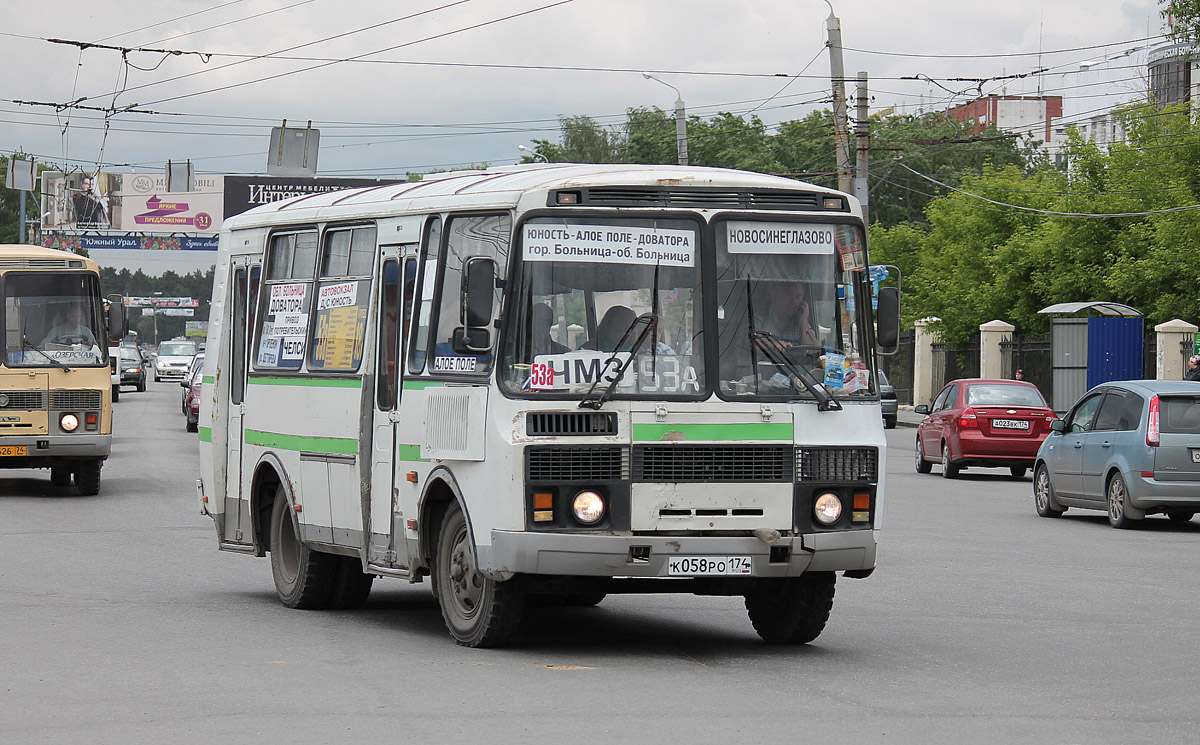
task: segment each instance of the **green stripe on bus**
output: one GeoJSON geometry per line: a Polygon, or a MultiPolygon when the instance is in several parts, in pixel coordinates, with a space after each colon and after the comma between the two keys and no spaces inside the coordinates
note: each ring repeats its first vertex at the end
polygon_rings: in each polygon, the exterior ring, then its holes
{"type": "Polygon", "coordinates": [[[420,457],[420,445],[397,445],[397,460],[408,462],[427,462],[430,460],[420,457]]]}
{"type": "Polygon", "coordinates": [[[247,444],[278,448],[287,450],[313,452],[317,453],[349,455],[357,454],[359,447],[356,439],[291,435],[247,429],[244,435],[244,440],[247,444]]]}
{"type": "Polygon", "coordinates": [[[668,434],[678,433],[678,441],[784,441],[791,442],[793,438],[793,427],[791,423],[747,423],[661,424],[635,423],[632,428],[632,439],[637,442],[677,441],[668,434]]]}
{"type": "Polygon", "coordinates": [[[202,384],[215,384],[215,376],[202,376],[202,384]]]}
{"type": "Polygon", "coordinates": [[[212,427],[199,427],[198,433],[199,441],[211,443],[212,441],[212,427]]]}
{"type": "Polygon", "coordinates": [[[440,381],[422,380],[405,380],[402,386],[404,390],[421,390],[427,388],[444,386],[444,383],[440,381]]]}
{"type": "Polygon", "coordinates": [[[320,387],[353,388],[361,388],[362,382],[360,378],[346,379],[337,379],[313,377],[299,378],[253,377],[248,379],[249,384],[260,385],[279,386],[320,387]]]}

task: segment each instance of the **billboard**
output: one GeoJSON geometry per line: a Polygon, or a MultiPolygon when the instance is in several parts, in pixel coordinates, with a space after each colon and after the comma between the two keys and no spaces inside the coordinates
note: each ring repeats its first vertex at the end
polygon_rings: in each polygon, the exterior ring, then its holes
{"type": "Polygon", "coordinates": [[[224,217],[231,217],[258,206],[293,197],[352,188],[378,186],[397,182],[393,180],[378,180],[359,178],[286,178],[263,176],[224,176],[224,217]]]}
{"type": "Polygon", "coordinates": [[[42,229],[48,231],[71,230],[112,230],[132,233],[155,234],[172,233],[217,234],[223,219],[223,175],[202,175],[195,178],[196,191],[174,193],[166,192],[166,174],[131,174],[103,172],[96,174],[50,172],[42,173],[42,229]]]}

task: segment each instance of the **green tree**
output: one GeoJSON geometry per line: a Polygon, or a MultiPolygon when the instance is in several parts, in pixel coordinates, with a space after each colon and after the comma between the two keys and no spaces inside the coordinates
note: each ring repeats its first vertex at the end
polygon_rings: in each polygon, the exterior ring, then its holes
{"type": "Polygon", "coordinates": [[[1162,18],[1167,20],[1173,17],[1174,21],[1174,33],[1179,38],[1192,41],[1200,41],[1200,0],[1160,0],[1162,18]]]}
{"type": "MultiPolygon", "coordinates": [[[[4,181],[0,181],[0,244],[14,244],[20,242],[20,191],[4,188],[4,181]]],[[[35,219],[38,214],[40,199],[40,186],[35,183],[35,191],[26,195],[26,219],[35,219]]],[[[9,157],[0,154],[0,179],[7,179],[9,157]]],[[[20,160],[27,157],[23,152],[19,151],[13,155],[20,160]]],[[[38,173],[44,170],[45,166],[38,166],[38,173]]],[[[32,239],[27,231],[27,241],[32,239]]]]}

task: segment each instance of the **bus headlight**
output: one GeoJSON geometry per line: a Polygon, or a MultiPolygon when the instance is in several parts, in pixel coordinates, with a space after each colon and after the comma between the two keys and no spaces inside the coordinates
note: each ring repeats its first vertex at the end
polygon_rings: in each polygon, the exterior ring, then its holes
{"type": "Polygon", "coordinates": [[[605,510],[604,499],[594,491],[586,490],[576,495],[572,503],[572,508],[575,519],[582,524],[587,525],[595,524],[603,517],[605,510]]]}
{"type": "Polygon", "coordinates": [[[841,516],[843,507],[840,499],[835,493],[827,492],[820,495],[817,499],[814,505],[814,513],[817,520],[824,525],[831,525],[837,522],[841,516]]]}
{"type": "Polygon", "coordinates": [[[60,419],[60,427],[67,432],[74,432],[79,426],[80,422],[77,415],[68,413],[62,415],[60,419]]]}

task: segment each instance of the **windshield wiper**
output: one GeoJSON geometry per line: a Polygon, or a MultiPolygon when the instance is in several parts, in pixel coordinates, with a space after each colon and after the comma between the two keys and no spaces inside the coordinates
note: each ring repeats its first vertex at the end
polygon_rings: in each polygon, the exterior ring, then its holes
{"type": "MultiPolygon", "coordinates": [[[[842,410],[842,406],[833,396],[824,385],[813,377],[811,372],[794,364],[783,352],[780,340],[768,332],[762,331],[750,331],[749,337],[753,346],[761,351],[775,365],[789,374],[794,380],[798,380],[818,400],[818,411],[842,410]]],[[[754,373],[757,380],[758,374],[757,368],[754,373]]]]}
{"type": "Polygon", "coordinates": [[[656,313],[645,313],[633,320],[617,342],[615,350],[601,365],[596,379],[578,405],[579,408],[588,408],[599,410],[603,404],[612,394],[625,372],[636,357],[646,338],[657,329],[659,318],[656,313]],[[617,370],[610,383],[600,395],[593,398],[593,394],[601,379],[603,373],[622,351],[621,347],[638,324],[644,324],[644,328],[639,333],[628,351],[628,356],[617,370]]]}
{"type": "Polygon", "coordinates": [[[71,372],[71,369],[63,363],[53,358],[44,350],[31,342],[26,336],[22,335],[22,342],[23,348],[28,348],[38,352],[52,364],[66,372],[71,372]]]}

